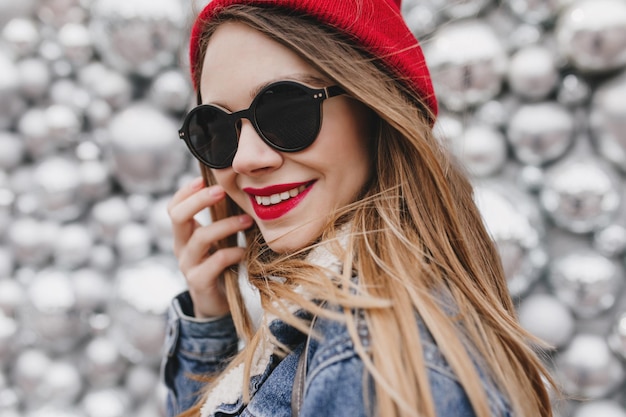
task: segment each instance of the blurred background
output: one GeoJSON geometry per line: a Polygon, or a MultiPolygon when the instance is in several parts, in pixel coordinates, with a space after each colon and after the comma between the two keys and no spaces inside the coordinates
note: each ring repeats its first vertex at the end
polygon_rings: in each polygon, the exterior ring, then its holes
{"type": "MultiPolygon", "coordinates": [[[[163,417],[164,390],[159,379],[161,348],[165,334],[165,315],[171,298],[185,287],[171,250],[171,234],[165,206],[176,188],[199,173],[176,131],[195,98],[188,80],[187,36],[194,14],[208,1],[180,0],[0,0],[0,417],[163,417]]],[[[476,187],[476,200],[500,253],[523,326],[555,347],[544,357],[568,397],[584,400],[558,400],[557,417],[626,417],[626,300],[623,295],[626,246],[626,209],[624,199],[626,167],[626,0],[403,0],[403,14],[423,44],[441,104],[441,114],[435,128],[442,141],[464,163],[476,187]]]]}

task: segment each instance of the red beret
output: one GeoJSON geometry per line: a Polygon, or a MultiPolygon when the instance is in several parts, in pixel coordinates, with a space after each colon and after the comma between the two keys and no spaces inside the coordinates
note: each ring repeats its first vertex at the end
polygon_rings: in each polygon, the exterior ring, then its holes
{"type": "Polygon", "coordinates": [[[420,45],[404,21],[400,9],[401,0],[212,0],[199,14],[192,29],[190,41],[190,63],[193,71],[200,56],[199,42],[204,22],[209,21],[218,14],[220,9],[233,4],[247,4],[290,9],[307,15],[348,35],[373,55],[380,58],[396,76],[405,81],[420,97],[433,113],[437,114],[438,107],[429,71],[420,45]]]}

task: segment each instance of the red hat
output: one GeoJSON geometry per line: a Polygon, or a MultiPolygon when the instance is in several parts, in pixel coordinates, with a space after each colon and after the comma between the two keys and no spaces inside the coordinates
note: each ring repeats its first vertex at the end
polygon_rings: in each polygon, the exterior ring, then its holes
{"type": "Polygon", "coordinates": [[[404,79],[411,88],[415,90],[432,112],[436,115],[438,107],[429,71],[420,45],[404,21],[400,9],[401,0],[234,0],[212,0],[200,13],[192,29],[190,41],[190,60],[192,72],[200,56],[199,42],[204,22],[213,18],[221,8],[234,4],[252,4],[266,6],[277,6],[290,9],[310,16],[321,22],[349,35],[359,44],[375,56],[380,58],[399,78],[404,79]]]}

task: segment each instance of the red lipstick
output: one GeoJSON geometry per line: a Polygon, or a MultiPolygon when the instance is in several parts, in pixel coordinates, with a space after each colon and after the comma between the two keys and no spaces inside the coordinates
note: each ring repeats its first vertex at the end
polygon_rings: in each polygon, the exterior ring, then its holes
{"type": "Polygon", "coordinates": [[[253,188],[249,187],[243,189],[249,196],[254,210],[259,219],[264,220],[274,220],[284,215],[298,205],[304,198],[312,188],[314,181],[297,183],[280,184],[262,188],[253,188]],[[289,197],[285,199],[279,195],[288,193],[289,197]]]}

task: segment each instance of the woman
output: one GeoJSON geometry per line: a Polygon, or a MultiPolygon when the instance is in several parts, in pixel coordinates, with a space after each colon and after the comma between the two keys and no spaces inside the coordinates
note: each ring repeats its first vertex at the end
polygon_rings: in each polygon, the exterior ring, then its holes
{"type": "Polygon", "coordinates": [[[431,134],[438,107],[420,47],[402,19],[398,0],[213,0],[195,22],[190,44],[192,75],[200,104],[186,118],[180,135],[200,162],[204,177],[177,191],[169,206],[175,238],[175,252],[190,289],[173,301],[165,369],[169,415],[198,416],[252,415],[257,416],[552,416],[544,381],[550,379],[533,350],[537,342],[518,326],[499,259],[473,202],[471,185],[431,134]],[[252,317],[243,300],[233,265],[244,264],[248,280],[258,291],[264,313],[262,318],[252,317]],[[194,214],[210,206],[214,222],[203,227],[194,220],[194,214]],[[245,249],[236,245],[236,233],[245,232],[245,249]]]}

